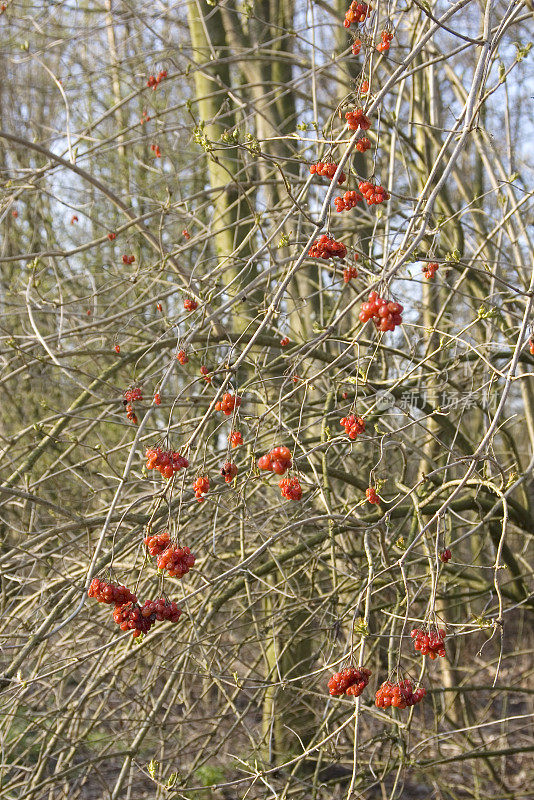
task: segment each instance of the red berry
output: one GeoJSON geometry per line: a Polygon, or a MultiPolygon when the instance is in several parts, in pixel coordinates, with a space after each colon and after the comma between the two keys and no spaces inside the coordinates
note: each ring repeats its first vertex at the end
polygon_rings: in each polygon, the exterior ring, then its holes
{"type": "MultiPolygon", "coordinates": [[[[302,498],[302,488],[297,478],[293,477],[291,478],[286,478],[279,481],[279,487],[280,487],[282,496],[293,501],[300,501],[302,498]]],[[[279,461],[274,463],[280,463],[279,461]]]]}
{"type": "Polygon", "coordinates": [[[202,476],[197,478],[193,484],[193,489],[195,493],[195,496],[198,502],[202,502],[204,499],[203,495],[209,491],[210,486],[210,482],[208,476],[202,476]]]}
{"type": "Polygon", "coordinates": [[[233,463],[229,461],[226,461],[221,469],[221,474],[224,478],[226,483],[229,483],[236,477],[238,470],[237,466],[233,463]]]}
{"type": "Polygon", "coordinates": [[[241,432],[237,431],[233,431],[229,436],[229,440],[231,444],[232,448],[235,448],[244,443],[243,442],[243,441],[241,432]]]}

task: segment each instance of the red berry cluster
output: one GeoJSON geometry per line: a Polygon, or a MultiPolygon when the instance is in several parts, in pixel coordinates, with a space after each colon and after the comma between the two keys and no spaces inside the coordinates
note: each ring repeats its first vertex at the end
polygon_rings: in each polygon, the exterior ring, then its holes
{"type": "Polygon", "coordinates": [[[176,359],[178,360],[181,365],[185,365],[189,360],[185,351],[183,350],[179,350],[176,355],[176,359]]]}
{"type": "Polygon", "coordinates": [[[361,44],[362,46],[361,40],[357,39],[353,42],[352,47],[352,51],[353,55],[359,55],[361,48],[361,44]]]}
{"type": "Polygon", "coordinates": [[[161,398],[160,394],[156,392],[154,396],[154,403],[159,406],[161,403],[161,398]]]}
{"type": "Polygon", "coordinates": [[[144,109],[141,116],[140,120],[140,124],[142,125],[150,121],[151,117],[147,113],[146,109],[144,109]]]}
{"type": "Polygon", "coordinates": [[[347,417],[345,417],[340,420],[340,425],[345,428],[346,435],[353,440],[361,433],[365,430],[365,422],[362,417],[351,414],[347,417]]]}
{"type": "Polygon", "coordinates": [[[260,457],[258,461],[258,467],[262,470],[267,470],[279,475],[283,474],[290,468],[292,463],[290,450],[284,446],[279,446],[274,448],[268,453],[260,457]]]}
{"type": "Polygon", "coordinates": [[[351,279],[358,277],[358,271],[355,267],[351,266],[343,270],[343,279],[344,283],[349,283],[351,279]]]}
{"type": "Polygon", "coordinates": [[[122,254],[122,260],[124,264],[130,265],[134,263],[135,261],[135,256],[133,255],[128,255],[124,254],[123,256],[122,254]]]}
{"type": "Polygon", "coordinates": [[[168,621],[175,624],[179,619],[182,612],[175,601],[168,601],[164,598],[160,598],[156,601],[146,600],[141,609],[142,617],[150,617],[155,615],[155,620],[160,621],[168,621]]]}
{"type": "Polygon", "coordinates": [[[209,491],[210,486],[210,482],[208,476],[201,476],[194,481],[193,488],[196,498],[198,502],[202,502],[204,499],[203,495],[209,491]]]}
{"type": "Polygon", "coordinates": [[[143,400],[141,389],[138,387],[134,387],[125,391],[123,395],[125,403],[129,403],[141,400],[143,400]]]}
{"type": "Polygon", "coordinates": [[[232,462],[226,461],[221,469],[221,474],[224,478],[226,483],[230,483],[236,476],[238,472],[237,466],[232,462]]]}
{"type": "Polygon", "coordinates": [[[358,2],[354,0],[352,1],[345,15],[344,27],[350,28],[351,24],[357,24],[362,23],[369,17],[372,10],[372,6],[365,3],[358,2]]]}
{"type": "Polygon", "coordinates": [[[149,534],[145,537],[144,542],[151,556],[155,557],[164,552],[170,545],[170,538],[168,530],[165,530],[156,534],[149,534]]]}
{"type": "MultiPolygon", "coordinates": [[[[337,169],[338,164],[327,162],[319,162],[315,165],[311,165],[309,169],[310,173],[326,177],[332,179],[337,169]]],[[[341,170],[338,180],[338,184],[341,185],[346,181],[346,174],[341,170]]]]}
{"type": "Polygon", "coordinates": [[[344,694],[351,695],[356,697],[360,696],[365,688],[368,684],[371,673],[370,669],[362,668],[356,668],[350,667],[333,674],[328,681],[328,688],[331,696],[340,696],[344,694]]]}
{"type": "Polygon", "coordinates": [[[380,708],[386,708],[392,706],[401,709],[412,706],[421,701],[427,693],[424,687],[420,687],[414,691],[411,681],[406,680],[395,683],[387,681],[383,683],[376,693],[376,706],[380,708]]]}
{"type": "Polygon", "coordinates": [[[440,560],[444,563],[446,563],[451,559],[452,555],[451,550],[447,548],[440,552],[439,556],[440,560]]]}
{"type": "Polygon", "coordinates": [[[358,140],[356,144],[356,148],[359,152],[363,153],[367,151],[371,146],[371,144],[370,140],[366,137],[363,137],[358,140]]]}
{"type": "Polygon", "coordinates": [[[137,603],[137,597],[124,586],[110,583],[95,577],[92,581],[88,590],[88,596],[97,600],[97,602],[112,605],[119,605],[130,602],[137,603]]]}
{"type": "Polygon", "coordinates": [[[363,181],[359,183],[359,189],[366,200],[368,205],[380,204],[389,199],[390,195],[381,185],[375,185],[368,181],[363,181]]]}
{"type": "Polygon", "coordinates": [[[156,620],[161,621],[166,620],[174,623],[179,619],[181,612],[176,603],[167,601],[163,598],[153,601],[148,600],[140,607],[137,601],[137,597],[125,587],[108,583],[95,577],[91,583],[88,592],[88,596],[93,598],[100,602],[115,606],[113,613],[114,620],[124,631],[132,630],[134,638],[149,631],[156,620]]]}
{"type": "Polygon", "coordinates": [[[188,311],[193,311],[197,309],[198,307],[198,302],[192,298],[188,297],[184,299],[184,309],[188,311]]]}
{"type": "Polygon", "coordinates": [[[286,478],[279,481],[279,487],[280,487],[282,496],[289,500],[298,501],[302,500],[302,488],[299,481],[295,476],[291,478],[286,478]]]}
{"type": "Polygon", "coordinates": [[[241,406],[241,398],[235,394],[235,396],[228,392],[223,395],[222,400],[216,403],[215,408],[218,411],[223,411],[224,414],[228,416],[231,415],[235,408],[241,406]]]}
{"type": "Polygon", "coordinates": [[[209,371],[207,367],[205,365],[201,365],[200,370],[199,370],[201,375],[203,376],[205,381],[209,383],[212,383],[212,379],[210,375],[209,376],[209,371]]]}
{"type": "Polygon", "coordinates": [[[364,80],[361,85],[360,88],[360,94],[367,94],[369,90],[369,82],[366,80],[364,80]]]}
{"type": "Polygon", "coordinates": [[[162,570],[166,569],[170,577],[174,577],[181,578],[189,572],[190,568],[194,566],[196,559],[195,555],[191,553],[190,549],[186,547],[170,546],[162,553],[157,557],[157,565],[158,569],[162,570]]]}
{"type": "Polygon", "coordinates": [[[357,131],[360,127],[363,130],[368,130],[372,124],[369,119],[364,113],[362,108],[352,111],[346,112],[345,117],[349,129],[357,131]]]}
{"type": "Polygon", "coordinates": [[[389,302],[379,296],[376,291],[371,291],[366,302],[362,303],[359,314],[360,321],[364,323],[371,319],[379,331],[393,331],[396,327],[402,323],[402,316],[403,306],[395,302],[389,302]]]}
{"type": "Polygon", "coordinates": [[[231,445],[233,449],[243,444],[243,440],[242,435],[240,431],[232,431],[228,438],[231,445]]]}
{"type": "Polygon", "coordinates": [[[347,255],[347,247],[342,243],[334,240],[323,234],[320,238],[315,241],[311,247],[308,254],[310,257],[326,259],[335,257],[342,259],[347,255]]]}
{"type": "Polygon", "coordinates": [[[116,238],[116,234],[113,232],[111,232],[107,234],[107,238],[111,241],[115,239],[116,238]]]}
{"type": "Polygon", "coordinates": [[[131,389],[126,390],[123,395],[123,402],[125,406],[128,420],[135,424],[138,424],[138,419],[133,409],[133,402],[143,399],[142,394],[140,388],[136,387],[131,389]]]}
{"type": "Polygon", "coordinates": [[[190,240],[190,234],[187,229],[183,229],[182,232],[183,237],[188,240],[189,238],[190,240]]]}
{"type": "Polygon", "coordinates": [[[155,621],[155,617],[149,614],[143,615],[141,607],[138,605],[130,602],[122,605],[116,605],[113,613],[113,617],[115,621],[123,631],[132,630],[134,638],[149,631],[155,621]]]}
{"type": "Polygon", "coordinates": [[[382,31],[381,36],[382,40],[377,47],[377,51],[384,52],[390,49],[390,43],[393,38],[393,33],[386,31],[382,31]]]}
{"type": "Polygon", "coordinates": [[[288,338],[287,336],[283,338],[282,339],[280,342],[280,346],[284,347],[288,345],[290,342],[289,336],[288,338]]]}
{"type": "Polygon", "coordinates": [[[337,212],[341,212],[345,210],[349,210],[355,207],[358,203],[362,201],[362,195],[358,192],[354,190],[350,191],[346,191],[342,197],[336,197],[334,200],[337,212]]]}
{"type": "Polygon", "coordinates": [[[159,447],[149,447],[146,451],[146,455],[147,459],[146,466],[148,470],[155,469],[159,471],[163,477],[168,479],[181,469],[189,466],[188,460],[182,456],[179,452],[170,450],[166,451],[159,447]]]}
{"type": "Polygon", "coordinates": [[[444,644],[444,640],[446,637],[446,632],[444,629],[434,630],[426,633],[415,627],[411,632],[411,636],[414,640],[414,646],[415,650],[420,651],[422,655],[428,655],[433,661],[439,656],[444,658],[446,654],[444,644]]]}
{"type": "Polygon", "coordinates": [[[75,224],[73,223],[78,222],[78,216],[76,215],[74,215],[71,217],[70,224],[75,224]]]}
{"type": "Polygon", "coordinates": [[[371,504],[380,504],[380,499],[376,491],[375,487],[370,486],[366,490],[366,500],[371,504]]]}
{"type": "Polygon", "coordinates": [[[158,144],[151,144],[151,150],[153,151],[155,159],[156,158],[160,158],[161,156],[161,152],[158,144]]]}
{"type": "Polygon", "coordinates": [[[167,77],[167,70],[161,70],[157,76],[151,75],[149,77],[146,85],[154,90],[155,90],[161,81],[167,77]]]}
{"type": "Polygon", "coordinates": [[[429,262],[424,266],[423,271],[425,278],[429,279],[433,278],[435,273],[439,268],[439,264],[436,262],[429,262]]]}
{"type": "Polygon", "coordinates": [[[531,355],[534,355],[534,337],[531,337],[529,340],[529,350],[531,355]]]}

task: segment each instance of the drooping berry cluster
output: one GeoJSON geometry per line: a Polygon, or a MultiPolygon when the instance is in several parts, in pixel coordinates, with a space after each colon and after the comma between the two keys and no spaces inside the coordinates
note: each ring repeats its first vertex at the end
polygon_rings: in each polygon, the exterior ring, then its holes
{"type": "Polygon", "coordinates": [[[343,269],[343,279],[344,283],[348,284],[352,279],[358,277],[358,271],[356,267],[353,266],[343,269]]]}
{"type": "Polygon", "coordinates": [[[289,337],[285,336],[287,337],[282,338],[280,342],[280,346],[285,347],[288,345],[289,345],[290,341],[289,337]]]}
{"type": "Polygon", "coordinates": [[[94,598],[99,602],[114,605],[113,618],[123,631],[132,630],[134,638],[149,631],[156,620],[163,621],[177,622],[182,612],[175,602],[171,602],[161,598],[155,601],[147,600],[141,607],[138,603],[137,597],[125,587],[108,583],[96,577],[91,583],[88,592],[88,596],[94,598]]]}
{"type": "Polygon", "coordinates": [[[144,616],[140,606],[131,602],[121,605],[116,605],[113,612],[113,618],[123,631],[131,630],[135,639],[140,635],[148,632],[154,623],[156,617],[151,615],[144,616]]]}
{"type": "Polygon", "coordinates": [[[154,615],[156,621],[168,621],[175,624],[179,619],[182,612],[175,601],[169,601],[164,598],[160,598],[156,601],[146,600],[141,609],[141,613],[143,617],[150,617],[154,615]]]}
{"type": "Polygon", "coordinates": [[[133,387],[135,388],[128,389],[123,393],[124,401],[128,403],[143,400],[141,388],[137,387],[133,387]]]}
{"type": "Polygon", "coordinates": [[[353,0],[345,15],[344,27],[350,28],[351,24],[356,24],[363,23],[369,16],[372,10],[372,6],[365,3],[357,2],[357,0],[353,0]]]}
{"type": "Polygon", "coordinates": [[[156,158],[160,158],[161,156],[161,152],[160,150],[159,145],[153,143],[152,145],[151,143],[151,149],[154,154],[155,159],[156,158]]]}
{"type": "Polygon", "coordinates": [[[208,476],[201,476],[196,479],[193,484],[193,489],[195,493],[195,496],[198,502],[202,502],[204,499],[203,495],[209,491],[210,486],[210,482],[208,476]]]}
{"type": "Polygon", "coordinates": [[[144,542],[151,556],[155,557],[164,552],[170,545],[170,538],[168,530],[165,530],[156,534],[149,534],[145,537],[144,542]]]}
{"type": "Polygon", "coordinates": [[[366,201],[368,205],[380,204],[389,199],[390,195],[382,186],[373,184],[369,181],[361,181],[359,184],[359,189],[366,201]]]}
{"type": "Polygon", "coordinates": [[[340,696],[344,694],[351,695],[355,697],[360,696],[367,685],[368,685],[371,674],[371,670],[364,668],[356,668],[350,667],[333,674],[328,681],[328,688],[331,696],[340,696]]]}
{"type": "Polygon", "coordinates": [[[353,440],[361,433],[365,430],[365,422],[362,417],[351,414],[349,416],[345,417],[340,420],[340,425],[345,428],[346,435],[353,440]]]}
{"type": "Polygon", "coordinates": [[[122,260],[124,264],[130,265],[134,263],[135,261],[135,256],[133,255],[128,255],[124,254],[123,256],[122,254],[122,260]]]}
{"type": "Polygon", "coordinates": [[[371,144],[370,140],[366,137],[361,137],[356,143],[356,148],[359,152],[363,153],[367,151],[371,146],[371,144]]]}
{"type": "Polygon", "coordinates": [[[426,694],[425,687],[420,687],[414,691],[413,686],[410,680],[407,679],[396,683],[385,681],[381,686],[376,693],[376,706],[380,708],[386,708],[391,706],[401,709],[415,705],[423,699],[426,694]]]}
{"type": "Polygon", "coordinates": [[[224,478],[226,483],[230,483],[236,476],[238,472],[237,466],[232,462],[226,461],[221,469],[221,474],[224,478]]]}
{"type": "Polygon", "coordinates": [[[159,447],[149,447],[146,451],[146,455],[147,459],[146,466],[148,470],[155,469],[159,471],[163,477],[168,479],[181,469],[189,466],[188,460],[181,455],[178,451],[169,450],[165,451],[159,447]]]}
{"type": "Polygon", "coordinates": [[[91,583],[88,590],[88,596],[97,600],[97,602],[112,605],[119,605],[130,602],[137,603],[137,597],[124,586],[110,583],[98,578],[94,578],[91,583]]]}
{"type": "Polygon", "coordinates": [[[371,486],[366,489],[366,500],[371,504],[380,504],[380,499],[376,491],[376,487],[371,486]]]}
{"type": "Polygon", "coordinates": [[[141,116],[140,120],[140,124],[142,125],[150,121],[151,117],[148,114],[147,110],[145,109],[144,109],[141,116]]]}
{"type": "Polygon", "coordinates": [[[433,661],[439,656],[444,658],[446,654],[444,644],[444,640],[446,637],[446,631],[443,629],[435,629],[426,633],[415,627],[411,632],[411,636],[414,640],[414,646],[415,650],[420,651],[422,655],[428,655],[433,661]]]}
{"type": "Polygon", "coordinates": [[[268,453],[260,457],[258,461],[258,467],[262,470],[267,470],[279,475],[283,474],[292,466],[291,454],[290,450],[284,446],[279,446],[274,448],[268,453]]]}
{"type": "Polygon", "coordinates": [[[361,40],[357,39],[353,42],[352,47],[352,51],[353,55],[359,55],[361,48],[362,43],[361,40]]]}
{"type": "Polygon", "coordinates": [[[232,431],[228,438],[233,449],[243,444],[243,440],[242,435],[240,431],[232,431]]]}
{"type": "Polygon", "coordinates": [[[279,487],[280,487],[282,496],[289,500],[298,501],[302,500],[302,488],[299,481],[295,476],[291,478],[286,478],[279,481],[279,487]]]}
{"type": "Polygon", "coordinates": [[[337,212],[341,212],[345,210],[349,210],[355,207],[359,203],[363,201],[362,195],[358,192],[354,190],[346,191],[342,197],[336,197],[334,200],[337,212]]]}
{"type": "Polygon", "coordinates": [[[213,378],[209,375],[209,371],[206,365],[201,365],[200,369],[200,373],[203,377],[206,382],[211,383],[213,378]]]}
{"type": "Polygon", "coordinates": [[[138,420],[133,408],[133,403],[143,399],[140,387],[134,387],[125,391],[123,395],[123,401],[126,411],[128,420],[137,425],[138,420]]]}
{"type": "Polygon", "coordinates": [[[393,38],[393,33],[386,31],[382,31],[381,36],[382,41],[378,44],[376,49],[380,52],[384,52],[390,49],[390,43],[393,38]]]}
{"type": "Polygon", "coordinates": [[[232,394],[227,392],[223,395],[222,400],[216,403],[215,408],[218,411],[222,411],[225,415],[230,416],[234,410],[234,408],[241,406],[241,397],[232,394]]]}
{"type": "Polygon", "coordinates": [[[326,259],[331,258],[338,258],[343,259],[347,253],[347,248],[343,243],[335,241],[324,234],[312,244],[308,254],[310,257],[326,259]]]}
{"type": "Polygon", "coordinates": [[[196,559],[195,555],[191,553],[190,549],[186,547],[170,546],[162,553],[157,557],[157,565],[158,569],[162,570],[166,569],[170,577],[176,577],[180,579],[189,572],[190,568],[194,566],[196,559]]]}
{"type": "Polygon", "coordinates": [[[432,279],[435,273],[439,268],[439,264],[436,262],[428,262],[424,267],[422,271],[426,279],[432,279]]]}
{"type": "Polygon", "coordinates": [[[151,75],[149,77],[146,85],[154,90],[155,90],[161,81],[167,77],[167,70],[161,70],[157,76],[151,75]]]}
{"type": "Polygon", "coordinates": [[[368,130],[371,125],[369,118],[364,114],[363,109],[359,108],[345,113],[345,117],[349,129],[354,130],[362,129],[363,130],[368,130]]]}
{"type": "Polygon", "coordinates": [[[193,311],[197,309],[198,307],[198,302],[194,299],[188,297],[184,299],[184,303],[183,305],[185,310],[189,311],[193,311]]]}
{"type": "Polygon", "coordinates": [[[403,306],[399,303],[388,301],[380,297],[376,291],[370,291],[367,302],[362,303],[359,314],[360,321],[364,323],[371,319],[379,331],[393,331],[396,327],[402,323],[402,316],[403,306]]]}
{"type": "Polygon", "coordinates": [[[178,360],[181,365],[186,365],[184,364],[188,363],[189,359],[186,353],[183,349],[182,349],[178,351],[176,355],[176,359],[178,360]]]}
{"type": "Polygon", "coordinates": [[[440,560],[444,563],[446,563],[451,559],[452,555],[451,550],[447,548],[440,552],[439,556],[440,560]]]}
{"type": "MultiPolygon", "coordinates": [[[[337,169],[338,164],[329,162],[319,162],[316,164],[310,166],[309,170],[311,174],[315,174],[332,179],[337,169]]],[[[346,181],[346,174],[341,170],[338,180],[338,184],[341,185],[346,181]]]]}

